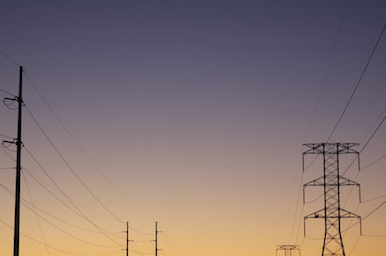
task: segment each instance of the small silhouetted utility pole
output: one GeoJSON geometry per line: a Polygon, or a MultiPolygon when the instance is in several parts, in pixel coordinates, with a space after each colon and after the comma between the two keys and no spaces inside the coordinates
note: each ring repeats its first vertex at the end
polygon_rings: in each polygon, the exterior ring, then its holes
{"type": "Polygon", "coordinates": [[[158,249],[158,233],[162,231],[158,231],[157,226],[157,222],[155,222],[155,240],[150,240],[155,242],[155,256],[157,256],[158,252],[158,250],[162,250],[160,249],[158,249]]]}
{"type": "Polygon", "coordinates": [[[126,249],[124,249],[126,252],[126,256],[130,255],[129,254],[129,242],[134,240],[129,240],[129,222],[127,222],[127,227],[126,231],[122,231],[126,233],[126,249]]]}
{"type": "Polygon", "coordinates": [[[129,249],[128,244],[129,246],[129,224],[127,221],[127,226],[126,235],[127,233],[126,240],[126,256],[128,256],[129,249]]]}
{"type": "Polygon", "coordinates": [[[157,226],[157,222],[155,222],[155,256],[157,256],[158,250],[158,238],[157,234],[158,234],[157,226]]]}

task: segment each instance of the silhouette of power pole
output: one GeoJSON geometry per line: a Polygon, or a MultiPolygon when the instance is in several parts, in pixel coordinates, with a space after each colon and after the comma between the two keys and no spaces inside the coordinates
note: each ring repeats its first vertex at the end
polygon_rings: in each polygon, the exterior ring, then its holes
{"type": "Polygon", "coordinates": [[[359,145],[356,143],[311,143],[303,145],[308,147],[309,149],[303,152],[303,172],[304,170],[304,156],[308,154],[323,154],[323,168],[324,172],[323,176],[304,184],[303,187],[303,199],[305,202],[304,195],[306,186],[323,186],[324,190],[324,208],[316,212],[310,214],[304,217],[304,232],[306,235],[305,221],[309,218],[323,218],[325,222],[325,232],[322,252],[322,256],[327,255],[336,256],[340,255],[345,256],[345,252],[341,232],[341,218],[357,218],[361,221],[361,217],[340,207],[340,186],[349,186],[356,185],[359,189],[359,200],[360,198],[360,184],[357,183],[344,177],[339,174],[339,154],[356,154],[358,158],[358,168],[359,166],[359,153],[352,148],[359,145]]]}
{"type": "Polygon", "coordinates": [[[19,77],[19,96],[14,98],[4,98],[4,102],[9,101],[18,101],[18,121],[17,138],[12,141],[3,141],[3,146],[5,143],[10,144],[15,144],[17,148],[16,167],[16,176],[15,197],[15,206],[14,229],[14,245],[13,256],[19,256],[20,219],[20,194],[21,188],[20,184],[21,180],[21,152],[22,144],[21,140],[22,130],[22,108],[23,104],[22,95],[22,80],[23,68],[24,67],[20,66],[19,77]]]}
{"type": "Polygon", "coordinates": [[[287,256],[292,256],[292,252],[294,251],[298,251],[298,255],[300,255],[300,252],[299,245],[277,245],[278,248],[276,250],[276,256],[277,256],[277,255],[278,250],[284,250],[284,255],[287,256]]]}
{"type": "Polygon", "coordinates": [[[124,249],[126,252],[126,256],[130,255],[129,254],[129,242],[134,240],[129,240],[129,222],[127,222],[127,227],[126,231],[122,231],[126,233],[126,249],[124,249]]]}
{"type": "Polygon", "coordinates": [[[157,222],[155,222],[155,240],[150,240],[154,242],[155,242],[155,256],[157,256],[159,250],[160,250],[162,249],[158,249],[158,233],[162,231],[158,231],[157,226],[157,222]]]}

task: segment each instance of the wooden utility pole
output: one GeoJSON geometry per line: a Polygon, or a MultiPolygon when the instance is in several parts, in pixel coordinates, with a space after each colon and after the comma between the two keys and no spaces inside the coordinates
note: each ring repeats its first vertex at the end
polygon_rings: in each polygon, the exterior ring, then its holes
{"type": "Polygon", "coordinates": [[[127,233],[126,240],[126,256],[128,256],[129,248],[129,244],[128,246],[129,242],[129,222],[127,222],[127,226],[126,235],[127,233]]]}
{"type": "Polygon", "coordinates": [[[18,127],[16,144],[17,146],[16,172],[16,177],[15,200],[15,212],[14,235],[14,256],[19,256],[19,245],[20,223],[20,191],[21,169],[21,148],[22,144],[21,140],[22,118],[22,107],[23,103],[22,98],[22,78],[23,68],[24,67],[20,66],[19,85],[19,95],[17,99],[18,103],[18,127]]]}
{"type": "Polygon", "coordinates": [[[157,256],[158,250],[158,246],[157,243],[158,245],[157,236],[158,232],[157,227],[157,222],[155,222],[155,256],[157,256]]]}
{"type": "Polygon", "coordinates": [[[126,249],[121,249],[124,250],[126,251],[126,256],[130,255],[129,254],[129,242],[134,240],[129,240],[129,222],[127,222],[127,227],[126,231],[121,231],[126,233],[126,249]]]}

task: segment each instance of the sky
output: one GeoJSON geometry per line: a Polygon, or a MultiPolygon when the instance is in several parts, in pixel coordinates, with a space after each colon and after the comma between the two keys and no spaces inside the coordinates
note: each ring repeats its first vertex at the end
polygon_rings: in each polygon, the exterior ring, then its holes
{"type": "MultiPolygon", "coordinates": [[[[385,158],[386,126],[381,123],[386,114],[386,43],[384,34],[386,2],[381,0],[253,1],[173,1],[101,0],[17,1],[4,0],[0,4],[0,96],[11,98],[18,94],[19,67],[23,66],[23,98],[21,220],[20,255],[83,256],[126,255],[126,223],[129,222],[129,255],[155,255],[155,222],[157,222],[158,255],[179,256],[283,255],[283,251],[276,252],[277,245],[298,245],[303,256],[321,255],[324,234],[324,220],[309,219],[304,228],[303,217],[324,208],[322,188],[307,187],[303,204],[303,184],[323,176],[323,162],[311,154],[305,157],[306,171],[302,167],[302,153],[307,149],[303,143],[344,142],[360,143],[355,149],[360,153],[360,172],[354,155],[341,155],[340,169],[344,176],[361,184],[361,204],[357,187],[342,187],[341,202],[343,208],[362,216],[362,236],[356,220],[342,220],[343,240],[347,256],[366,255],[383,256],[386,249],[385,158]]],[[[15,147],[6,143],[0,151],[0,256],[11,255],[13,250],[15,167],[15,147]]],[[[2,140],[11,140],[17,136],[17,105],[0,105],[0,135],[2,140]]]]}

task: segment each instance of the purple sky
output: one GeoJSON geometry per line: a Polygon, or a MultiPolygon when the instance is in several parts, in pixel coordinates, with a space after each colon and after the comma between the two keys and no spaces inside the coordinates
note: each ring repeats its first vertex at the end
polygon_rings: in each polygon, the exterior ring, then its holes
{"type": "MultiPolygon", "coordinates": [[[[302,206],[301,190],[303,184],[322,175],[322,162],[316,161],[311,171],[301,174],[302,143],[324,142],[329,138],[362,74],[385,24],[386,1],[368,1],[98,1],[7,1],[0,4],[0,89],[16,95],[18,89],[19,65],[23,66],[28,77],[24,76],[24,102],[62,157],[54,149],[28,112],[24,108],[23,131],[23,166],[28,171],[22,185],[22,196],[26,201],[66,222],[62,222],[45,213],[37,216],[25,206],[22,210],[22,235],[21,253],[34,252],[38,255],[105,255],[123,255],[125,222],[131,222],[132,255],[150,255],[154,252],[153,234],[154,222],[158,221],[163,233],[159,235],[160,255],[273,255],[278,244],[300,244],[303,256],[320,254],[322,241],[303,237],[303,216],[323,208],[323,199],[302,206]],[[104,234],[73,212],[66,196],[74,200],[92,222],[117,235],[104,234]],[[48,221],[75,237],[80,237],[90,243],[79,241],[50,225],[48,221]],[[65,200],[69,206],[62,205],[51,193],[65,200]],[[90,232],[71,226],[67,222],[94,231],[90,232]],[[100,248],[89,243],[117,246],[100,248]],[[65,192],[66,197],[58,191],[52,180],[65,192]],[[33,158],[42,166],[52,179],[47,177],[33,158]],[[34,84],[48,104],[49,108],[35,89],[34,84]],[[36,175],[45,188],[30,176],[36,175]]],[[[385,115],[386,77],[386,43],[382,37],[351,101],[330,142],[360,142],[361,162],[363,168],[385,155],[385,125],[381,126],[367,146],[363,148],[385,115]]],[[[343,190],[345,208],[365,217],[386,199],[368,201],[386,194],[384,169],[386,157],[358,173],[354,164],[344,176],[361,183],[363,203],[358,205],[357,191],[343,190]]],[[[386,235],[385,220],[386,207],[381,207],[363,221],[364,236],[359,237],[359,227],[351,228],[345,236],[346,251],[352,256],[365,255],[382,256],[386,248],[385,236],[373,237],[369,235],[386,235]]],[[[0,187],[0,238],[8,246],[1,246],[0,255],[6,255],[12,252],[13,222],[13,196],[0,187]]],[[[14,183],[14,162],[6,155],[14,152],[0,150],[0,184],[13,191],[14,183]]],[[[0,135],[16,136],[16,112],[1,105],[0,135]]],[[[314,238],[323,238],[323,221],[312,221],[307,228],[307,234],[314,238]]],[[[319,189],[308,189],[309,202],[322,194],[319,189]]],[[[342,170],[353,160],[351,156],[342,161],[342,170]]],[[[6,93],[0,92],[1,97],[9,97],[6,93]]]]}

